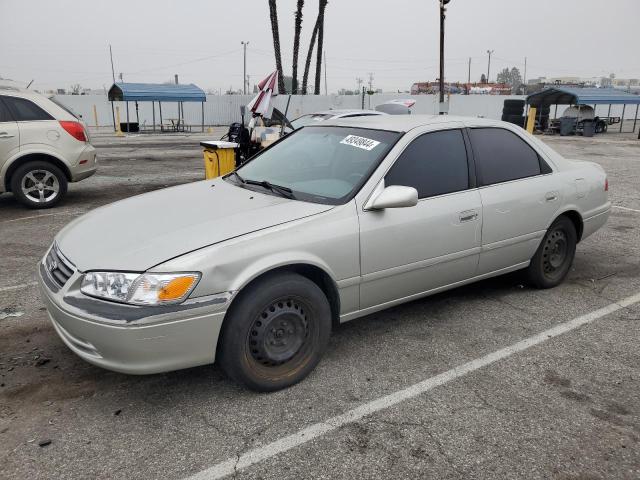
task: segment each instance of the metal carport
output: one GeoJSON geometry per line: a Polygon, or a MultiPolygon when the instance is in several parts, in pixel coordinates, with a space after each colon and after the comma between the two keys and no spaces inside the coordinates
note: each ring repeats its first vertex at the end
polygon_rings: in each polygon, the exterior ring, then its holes
{"type": "MultiPolygon", "coordinates": [[[[129,124],[129,102],[133,100],[136,104],[136,116],[139,123],[138,106],[138,102],[152,102],[153,116],[153,132],[156,128],[155,115],[155,102],[159,103],[160,123],[162,127],[162,102],[178,102],[178,127],[184,120],[184,115],[183,102],[200,102],[202,119],[201,123],[202,131],[204,131],[204,103],[206,100],[206,96],[205,92],[194,84],[160,84],[138,83],[126,83],[114,83],[110,88],[108,92],[108,100],[111,102],[113,114],[113,101],[122,101],[126,102],[126,114],[127,124],[129,124]]],[[[116,129],[115,113],[113,117],[114,129],[116,129]]]]}
{"type": "Polygon", "coordinates": [[[637,95],[623,91],[611,88],[589,88],[558,86],[554,86],[528,96],[526,100],[527,105],[538,108],[545,106],[556,105],[557,112],[557,105],[593,105],[595,110],[596,105],[609,105],[608,117],[610,114],[612,105],[623,105],[622,118],[620,124],[620,132],[622,132],[624,121],[624,116],[626,105],[636,105],[636,110],[634,120],[633,130],[635,133],[638,117],[638,111],[640,107],[640,95],[637,95]]]}

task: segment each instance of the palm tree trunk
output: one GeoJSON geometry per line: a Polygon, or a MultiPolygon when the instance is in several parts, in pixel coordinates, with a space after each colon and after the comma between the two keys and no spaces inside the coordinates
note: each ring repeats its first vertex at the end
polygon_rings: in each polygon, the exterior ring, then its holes
{"type": "Polygon", "coordinates": [[[319,27],[319,17],[315,24],[310,42],[305,64],[305,68],[303,76],[302,93],[307,95],[308,78],[310,67],[311,59],[316,40],[317,35],[319,27]]]}
{"type": "Polygon", "coordinates": [[[298,60],[300,40],[301,31],[302,23],[302,12],[304,4],[304,0],[297,0],[297,9],[295,13],[295,26],[293,50],[292,84],[292,93],[297,95],[298,91],[298,60]]]}
{"type": "Polygon", "coordinates": [[[279,38],[278,21],[277,15],[276,0],[269,0],[270,17],[272,30],[276,67],[278,74],[278,90],[280,94],[286,93],[281,59],[281,55],[279,38]]]}
{"type": "Polygon", "coordinates": [[[318,31],[318,46],[316,54],[316,62],[315,83],[314,94],[319,95],[320,93],[321,72],[322,66],[323,39],[324,21],[324,16],[325,8],[328,2],[327,0],[319,0],[319,5],[318,22],[319,26],[318,31]]]}

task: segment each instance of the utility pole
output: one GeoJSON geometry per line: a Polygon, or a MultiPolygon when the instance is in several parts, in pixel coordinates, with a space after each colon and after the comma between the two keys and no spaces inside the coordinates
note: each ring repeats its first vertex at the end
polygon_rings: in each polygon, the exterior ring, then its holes
{"type": "Polygon", "coordinates": [[[244,58],[243,79],[243,89],[244,95],[246,95],[248,86],[247,83],[246,62],[246,57],[247,47],[249,43],[249,41],[240,41],[243,46],[244,54],[243,58],[244,58]]]}
{"type": "Polygon", "coordinates": [[[110,59],[111,63],[112,75],[113,82],[115,85],[115,76],[113,60],[112,49],[111,45],[109,45],[110,59]]]}
{"type": "Polygon", "coordinates": [[[488,59],[487,79],[487,83],[490,83],[490,72],[491,56],[494,52],[494,50],[487,50],[488,58],[488,59]]]}
{"type": "Polygon", "coordinates": [[[326,54],[326,50],[323,51],[324,57],[324,79],[325,95],[328,95],[327,80],[327,69],[326,54]]]}
{"type": "Polygon", "coordinates": [[[363,79],[357,76],[356,81],[358,85],[357,91],[359,94],[362,89],[363,79]]]}
{"type": "Polygon", "coordinates": [[[445,22],[446,10],[445,6],[451,1],[449,0],[440,0],[440,67],[439,90],[440,95],[439,104],[440,102],[439,112],[441,115],[446,113],[444,110],[445,97],[444,86],[444,51],[445,29],[445,22]]]}
{"type": "Polygon", "coordinates": [[[471,65],[472,59],[470,56],[468,63],[468,82],[470,85],[471,81],[471,65]]]}
{"type": "Polygon", "coordinates": [[[524,75],[523,82],[524,88],[524,93],[526,96],[527,86],[527,57],[525,57],[524,62],[524,75]]]}
{"type": "MultiPolygon", "coordinates": [[[[109,44],[110,61],[111,61],[112,76],[113,84],[115,84],[115,73],[114,68],[112,51],[111,44],[109,44]]],[[[114,128],[114,131],[118,131],[117,127],[116,126],[116,120],[114,106],[113,101],[111,101],[112,116],[114,128]]]]}
{"type": "Polygon", "coordinates": [[[369,82],[368,80],[369,88],[370,93],[372,90],[373,81],[374,77],[373,73],[370,72],[368,75],[369,77],[369,82]]]}

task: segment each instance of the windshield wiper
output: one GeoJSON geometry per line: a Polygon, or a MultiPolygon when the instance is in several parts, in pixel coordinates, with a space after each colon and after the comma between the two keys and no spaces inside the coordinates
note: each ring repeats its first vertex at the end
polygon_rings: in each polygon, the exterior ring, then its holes
{"type": "Polygon", "coordinates": [[[271,183],[265,180],[258,181],[249,179],[244,181],[245,184],[262,186],[264,188],[280,194],[283,197],[291,199],[295,199],[295,196],[290,188],[271,183]]]}
{"type": "Polygon", "coordinates": [[[236,177],[242,184],[246,183],[246,182],[243,177],[239,175],[236,171],[232,171],[228,176],[232,176],[232,175],[236,177]]]}

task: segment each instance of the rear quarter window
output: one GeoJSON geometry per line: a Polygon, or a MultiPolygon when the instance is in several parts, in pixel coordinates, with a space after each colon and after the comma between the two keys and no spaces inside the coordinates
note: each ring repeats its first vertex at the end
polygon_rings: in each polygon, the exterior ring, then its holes
{"type": "Polygon", "coordinates": [[[5,96],[4,101],[16,122],[17,121],[29,121],[50,120],[54,120],[54,118],[40,107],[30,100],[16,97],[5,96]]]}

